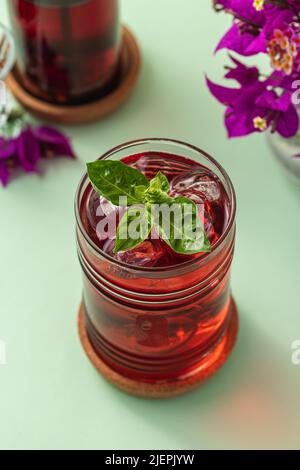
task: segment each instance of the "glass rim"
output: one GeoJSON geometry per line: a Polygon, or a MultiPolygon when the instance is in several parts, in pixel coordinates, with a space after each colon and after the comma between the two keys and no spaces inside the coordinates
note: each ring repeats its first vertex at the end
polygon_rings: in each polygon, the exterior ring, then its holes
{"type": "Polygon", "coordinates": [[[7,76],[13,67],[16,59],[16,50],[15,41],[12,33],[10,29],[5,25],[1,22],[0,23],[0,35],[4,35],[6,38],[9,44],[9,52],[2,69],[0,69],[0,80],[4,80],[7,76]]]}
{"type": "Polygon", "coordinates": [[[125,142],[107,151],[98,158],[98,160],[104,160],[124,149],[133,147],[137,145],[148,144],[152,142],[164,144],[175,144],[192,150],[204,157],[218,169],[224,178],[228,187],[225,189],[230,200],[230,215],[225,229],[221,236],[213,246],[211,251],[198,258],[195,257],[182,263],[169,266],[152,267],[136,266],[117,260],[97,246],[89,236],[82,223],[80,213],[80,200],[81,190],[88,177],[87,172],[81,177],[75,196],[75,214],[77,226],[88,244],[98,254],[110,262],[114,264],[133,271],[146,273],[148,272],[155,273],[178,270],[197,264],[204,264],[207,260],[211,258],[227,237],[233,226],[236,214],[236,194],[231,180],[225,169],[209,154],[200,148],[191,144],[176,139],[166,138],[144,138],[125,142]],[[229,194],[227,190],[229,189],[229,194]]]}

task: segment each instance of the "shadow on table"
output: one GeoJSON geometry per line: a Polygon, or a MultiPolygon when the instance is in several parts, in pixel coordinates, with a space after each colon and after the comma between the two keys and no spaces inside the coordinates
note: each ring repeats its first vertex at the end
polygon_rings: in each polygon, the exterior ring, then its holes
{"type": "Polygon", "coordinates": [[[148,400],[133,398],[116,390],[116,398],[134,413],[143,416],[144,420],[153,425],[153,431],[162,429],[178,443],[178,448],[202,449],[219,448],[297,448],[300,431],[300,419],[297,423],[298,414],[297,401],[300,394],[300,382],[297,378],[298,369],[291,364],[291,351],[281,352],[271,340],[252,324],[250,312],[240,307],[240,317],[241,321],[239,338],[232,356],[217,374],[193,392],[181,397],[163,400],[148,400]]]}

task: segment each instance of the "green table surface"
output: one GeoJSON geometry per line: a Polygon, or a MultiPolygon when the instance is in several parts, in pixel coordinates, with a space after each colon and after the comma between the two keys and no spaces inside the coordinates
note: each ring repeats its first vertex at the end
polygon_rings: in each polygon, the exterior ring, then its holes
{"type": "MultiPolygon", "coordinates": [[[[0,189],[0,338],[6,345],[6,365],[0,365],[0,449],[219,449],[300,448],[300,366],[292,365],[292,342],[300,338],[300,254],[299,245],[300,223],[299,211],[300,187],[290,180],[272,156],[262,135],[228,141],[222,122],[222,110],[207,91],[204,81],[205,72],[216,81],[221,78],[225,55],[213,57],[213,50],[218,39],[228,26],[229,19],[212,11],[209,1],[189,0],[123,0],[122,17],[138,37],[143,55],[143,68],[135,93],[126,105],[106,120],[78,128],[67,128],[79,157],[77,163],[63,159],[48,164],[43,177],[21,176],[6,189],[0,189]],[[176,399],[149,401],[127,396],[106,383],[91,366],[81,349],[76,330],[76,318],[81,295],[81,275],[75,248],[73,202],[75,191],[87,161],[93,160],[106,150],[122,142],[147,136],[168,137],[190,142],[205,149],[218,159],[231,176],[236,190],[238,203],[236,252],[232,276],[232,289],[239,308],[241,323],[238,343],[229,361],[214,377],[193,393],[176,399]]],[[[0,21],[8,22],[5,2],[1,0],[0,21]]]]}

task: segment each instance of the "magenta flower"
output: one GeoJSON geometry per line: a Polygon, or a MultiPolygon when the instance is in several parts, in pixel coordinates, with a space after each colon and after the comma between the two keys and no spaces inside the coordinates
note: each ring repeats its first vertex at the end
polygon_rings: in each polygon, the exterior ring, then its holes
{"type": "Polygon", "coordinates": [[[254,0],[214,0],[214,5],[217,10],[224,9],[226,12],[231,14],[238,18],[241,22],[241,20],[250,24],[258,25],[262,25],[264,22],[264,12],[258,10],[254,8],[254,0]]]}
{"type": "Polygon", "coordinates": [[[18,137],[9,139],[0,138],[0,181],[3,186],[7,186],[10,180],[13,168],[18,168],[27,173],[38,173],[39,169],[39,161],[43,158],[47,158],[55,156],[64,156],[72,158],[76,158],[69,139],[63,134],[54,128],[43,126],[35,128],[28,124],[20,133],[18,137]]]}
{"type": "Polygon", "coordinates": [[[68,157],[72,158],[76,158],[75,154],[70,143],[70,139],[56,129],[50,127],[42,126],[43,127],[38,127],[32,130],[32,132],[35,138],[39,143],[42,149],[47,154],[52,154],[52,155],[68,157]]]}
{"type": "Polygon", "coordinates": [[[1,182],[3,186],[7,186],[10,180],[10,173],[7,165],[6,162],[4,162],[0,160],[0,182],[1,182]]]}
{"type": "Polygon", "coordinates": [[[0,137],[0,182],[1,182],[3,186],[7,186],[10,180],[10,171],[9,167],[10,161],[14,158],[16,151],[16,147],[15,142],[14,140],[8,141],[0,137]]]}
{"type": "Polygon", "coordinates": [[[10,141],[3,139],[5,138],[0,137],[0,161],[11,157],[15,154],[16,150],[16,144],[15,139],[9,140],[10,141]]]}
{"type": "Polygon", "coordinates": [[[233,1],[229,3],[235,4],[231,10],[234,16],[234,24],[223,37],[217,46],[216,51],[226,48],[244,56],[250,56],[259,53],[266,53],[268,48],[268,42],[272,37],[274,30],[284,30],[289,26],[289,22],[293,20],[293,13],[289,10],[280,10],[273,6],[265,6],[263,11],[257,12],[253,6],[253,0],[243,0],[243,2],[233,1]],[[238,7],[242,3],[244,7],[238,7]]]}
{"type": "Polygon", "coordinates": [[[32,128],[29,126],[24,129],[16,140],[17,150],[17,159],[20,165],[24,171],[28,173],[37,172],[37,168],[38,162],[41,158],[41,154],[40,147],[32,132],[32,128]]]}
{"type": "Polygon", "coordinates": [[[235,137],[247,135],[253,132],[260,132],[270,129],[286,138],[294,136],[299,128],[299,117],[292,97],[294,90],[293,84],[300,74],[300,0],[214,0],[214,6],[217,11],[223,11],[233,16],[233,24],[217,45],[216,51],[224,48],[244,56],[250,56],[260,53],[268,54],[272,71],[268,77],[262,75],[257,67],[248,67],[235,58],[230,56],[234,66],[228,67],[224,78],[234,80],[239,84],[237,88],[222,87],[207,80],[207,84],[214,97],[226,107],[225,116],[225,123],[229,137],[235,137]]]}
{"type": "Polygon", "coordinates": [[[253,69],[241,65],[237,61],[237,66],[230,74],[242,85],[237,88],[224,87],[216,84],[207,79],[207,84],[213,96],[222,104],[226,106],[225,117],[225,124],[229,138],[244,136],[256,132],[260,132],[269,128],[279,133],[284,137],[290,137],[296,134],[299,126],[299,119],[295,108],[291,102],[291,96],[289,92],[284,92],[279,96],[274,89],[270,90],[268,80],[262,81],[256,80],[253,69]]]}
{"type": "Polygon", "coordinates": [[[228,72],[226,73],[225,78],[235,80],[243,86],[249,86],[257,82],[259,78],[259,69],[256,67],[248,67],[242,63],[232,56],[230,56],[231,60],[235,65],[235,67],[227,67],[228,72]]]}
{"type": "Polygon", "coordinates": [[[284,29],[274,29],[272,37],[268,42],[268,53],[270,57],[272,67],[278,71],[282,71],[286,75],[291,75],[296,72],[296,73],[300,73],[300,29],[298,30],[289,27],[284,29]]]}

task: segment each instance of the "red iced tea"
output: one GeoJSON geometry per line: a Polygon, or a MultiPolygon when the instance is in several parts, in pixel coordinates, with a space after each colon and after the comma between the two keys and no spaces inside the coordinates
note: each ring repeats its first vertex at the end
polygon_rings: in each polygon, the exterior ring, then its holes
{"type": "Polygon", "coordinates": [[[34,94],[39,96],[48,101],[70,104],[89,100],[107,92],[114,86],[117,79],[117,70],[119,54],[120,32],[118,0],[9,0],[11,19],[16,40],[18,64],[23,76],[25,86],[34,94]]]}
{"type": "Polygon", "coordinates": [[[149,239],[134,249],[125,253],[113,253],[114,239],[106,237],[98,228],[103,216],[118,218],[120,209],[98,195],[84,177],[77,196],[78,240],[79,256],[83,270],[85,315],[87,330],[91,341],[98,355],[115,370],[128,377],[144,381],[153,382],[183,377],[206,365],[222,352],[231,315],[231,300],[229,284],[229,274],[233,254],[235,230],[235,200],[232,186],[225,172],[208,156],[197,149],[172,141],[151,140],[125,145],[107,154],[102,158],[117,158],[141,171],[151,180],[159,170],[166,175],[171,185],[171,196],[182,195],[193,200],[204,209],[199,215],[212,246],[212,252],[193,255],[178,255],[163,241],[149,239]]]}

